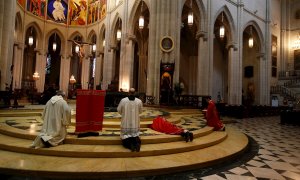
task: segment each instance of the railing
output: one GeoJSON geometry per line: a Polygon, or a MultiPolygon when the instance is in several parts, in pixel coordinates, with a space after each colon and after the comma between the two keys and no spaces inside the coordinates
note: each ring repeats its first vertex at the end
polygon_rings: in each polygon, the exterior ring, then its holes
{"type": "Polygon", "coordinates": [[[291,79],[287,82],[284,83],[284,86],[287,87],[288,87],[299,84],[300,82],[300,77],[296,77],[292,79],[291,79]]]}
{"type": "Polygon", "coordinates": [[[296,77],[300,77],[300,70],[292,70],[288,71],[279,71],[278,75],[279,73],[279,79],[287,79],[296,77]]]}
{"type": "Polygon", "coordinates": [[[270,88],[271,94],[280,94],[286,96],[294,101],[297,99],[297,94],[292,91],[288,88],[285,86],[278,85],[274,86],[271,86],[271,90],[270,88]]]}
{"type": "Polygon", "coordinates": [[[181,106],[191,107],[196,108],[203,108],[207,106],[207,103],[204,98],[209,97],[206,95],[176,95],[175,98],[175,104],[181,106]]]}

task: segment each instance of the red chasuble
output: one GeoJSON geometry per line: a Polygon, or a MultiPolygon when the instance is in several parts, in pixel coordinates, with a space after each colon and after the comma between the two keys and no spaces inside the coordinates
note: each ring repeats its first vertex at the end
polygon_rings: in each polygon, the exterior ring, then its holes
{"type": "Polygon", "coordinates": [[[176,125],[169,122],[163,117],[157,116],[159,117],[156,117],[153,121],[153,122],[150,126],[150,128],[156,131],[168,134],[179,135],[183,132],[185,131],[181,128],[177,126],[176,125]]]}
{"type": "Polygon", "coordinates": [[[218,112],[214,102],[211,99],[208,104],[208,105],[206,113],[207,125],[211,127],[214,127],[214,130],[220,130],[224,126],[222,122],[220,121],[218,112]]]}
{"type": "Polygon", "coordinates": [[[101,90],[87,90],[79,89],[77,90],[76,103],[76,127],[75,132],[77,133],[88,132],[101,131],[102,129],[103,122],[104,108],[105,95],[105,91],[101,90]]]}

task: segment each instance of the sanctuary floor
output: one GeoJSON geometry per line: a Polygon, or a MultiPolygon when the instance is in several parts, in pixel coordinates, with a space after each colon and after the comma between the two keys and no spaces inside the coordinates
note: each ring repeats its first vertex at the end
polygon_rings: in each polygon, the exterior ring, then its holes
{"type": "MultiPolygon", "coordinates": [[[[232,119],[227,117],[223,117],[224,121],[233,122],[226,124],[226,127],[240,131],[249,136],[250,144],[250,149],[246,152],[237,160],[230,161],[209,167],[185,172],[162,175],[138,177],[134,178],[124,178],[122,179],[139,180],[163,180],[167,179],[190,180],[202,179],[206,180],[221,180],[225,179],[232,180],[245,179],[256,180],[275,179],[282,180],[286,179],[288,180],[292,179],[296,180],[300,179],[300,126],[281,125],[279,117],[275,116],[273,117],[265,117],[241,119],[232,119]]],[[[47,180],[50,178],[44,178],[10,175],[0,174],[1,179],[14,180],[47,180]]],[[[40,109],[42,106],[31,106],[30,109],[40,109]]],[[[192,125],[196,127],[203,127],[204,125],[200,123],[192,125]]],[[[113,113],[109,116],[115,116],[113,113]]],[[[152,133],[147,131],[144,133],[152,133]]],[[[156,112],[152,112],[156,115],[156,112]]]]}

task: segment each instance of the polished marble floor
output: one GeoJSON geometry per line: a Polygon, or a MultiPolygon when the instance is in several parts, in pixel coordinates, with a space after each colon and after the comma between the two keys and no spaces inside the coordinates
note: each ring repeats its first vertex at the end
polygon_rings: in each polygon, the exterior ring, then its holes
{"type": "MultiPolygon", "coordinates": [[[[171,180],[175,179],[182,180],[196,180],[200,179],[207,180],[219,180],[226,179],[230,180],[249,179],[265,180],[268,179],[279,179],[277,180],[285,179],[289,180],[292,179],[296,180],[300,179],[300,126],[283,125],[279,124],[281,118],[277,117],[264,117],[244,119],[235,119],[235,123],[231,123],[226,125],[240,130],[249,136],[251,147],[243,156],[233,162],[228,162],[215,166],[197,170],[181,173],[156,176],[130,178],[130,180],[171,180]]],[[[0,175],[1,179],[16,180],[37,180],[38,178],[11,176],[0,175]]]]}

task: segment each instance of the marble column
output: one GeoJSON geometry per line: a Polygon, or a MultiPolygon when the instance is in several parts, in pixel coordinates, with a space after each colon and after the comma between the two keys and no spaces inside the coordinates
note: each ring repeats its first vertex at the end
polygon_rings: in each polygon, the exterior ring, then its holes
{"type": "Polygon", "coordinates": [[[266,92],[266,80],[265,76],[268,74],[266,74],[267,64],[265,58],[265,54],[259,54],[257,58],[258,62],[259,60],[259,65],[258,84],[259,85],[255,91],[259,93],[256,98],[257,98],[256,102],[261,105],[267,105],[270,103],[266,102],[265,96],[268,95],[264,92],[266,92]]]}
{"type": "Polygon", "coordinates": [[[67,93],[68,93],[69,82],[70,76],[70,66],[71,56],[65,56],[61,55],[60,73],[60,89],[67,93]]]}
{"type": "Polygon", "coordinates": [[[198,60],[196,86],[197,91],[196,92],[197,95],[209,95],[209,68],[207,67],[209,64],[208,54],[207,53],[208,49],[207,34],[203,32],[198,32],[196,37],[198,40],[198,60]]]}
{"type": "Polygon", "coordinates": [[[105,68],[105,73],[103,73],[104,77],[103,75],[103,85],[102,89],[107,89],[108,86],[113,78],[112,76],[113,76],[114,71],[113,71],[114,69],[113,64],[115,57],[115,50],[112,46],[109,51],[107,51],[106,59],[104,61],[103,65],[105,68]]]}
{"type": "Polygon", "coordinates": [[[14,35],[13,37],[15,25],[15,17],[16,1],[14,1],[0,0],[0,41],[1,45],[0,56],[0,90],[4,90],[5,88],[5,83],[10,84],[11,82],[12,75],[10,70],[11,68],[13,57],[14,35]]]}
{"type": "MultiPolygon", "coordinates": [[[[90,58],[92,58],[88,55],[84,57],[82,57],[82,68],[81,79],[82,89],[88,89],[89,79],[89,72],[90,58]]],[[[85,49],[86,51],[84,52],[88,52],[87,50],[87,46],[85,49]]]]}
{"type": "Polygon", "coordinates": [[[13,66],[14,64],[13,73],[13,89],[21,89],[22,77],[22,71],[23,61],[22,56],[23,58],[24,46],[26,46],[22,43],[19,43],[14,45],[14,55],[13,66]]]}
{"type": "Polygon", "coordinates": [[[242,94],[242,90],[237,87],[239,87],[239,83],[237,80],[237,78],[240,74],[239,63],[238,57],[238,53],[235,45],[229,45],[228,48],[228,102],[226,103],[233,105],[238,105],[241,103],[240,101],[242,94]]]}
{"type": "MultiPolygon", "coordinates": [[[[94,81],[94,88],[96,88],[96,86],[100,84],[102,80],[101,78],[104,78],[102,77],[103,75],[103,54],[104,56],[103,52],[98,52],[99,55],[96,56],[95,74],[94,81]]],[[[102,86],[102,84],[100,85],[102,86]]],[[[102,88],[104,87],[100,87],[102,88]]]]}
{"type": "Polygon", "coordinates": [[[42,92],[44,91],[45,77],[46,60],[47,54],[40,49],[38,50],[36,50],[36,59],[35,72],[38,72],[40,77],[39,80],[36,80],[35,84],[38,92],[42,92]]]}

